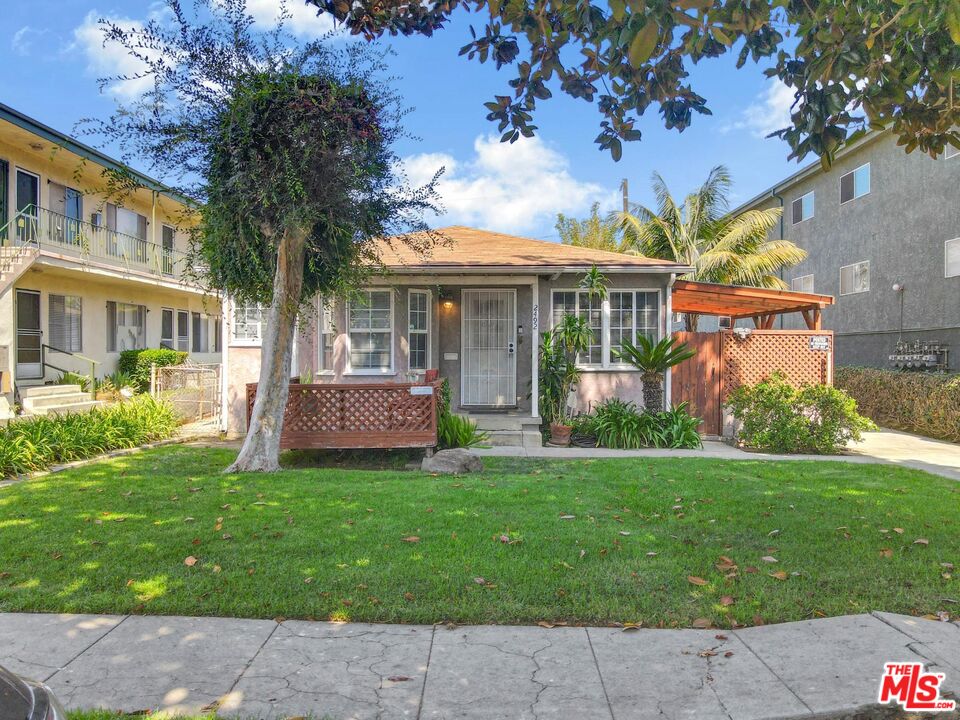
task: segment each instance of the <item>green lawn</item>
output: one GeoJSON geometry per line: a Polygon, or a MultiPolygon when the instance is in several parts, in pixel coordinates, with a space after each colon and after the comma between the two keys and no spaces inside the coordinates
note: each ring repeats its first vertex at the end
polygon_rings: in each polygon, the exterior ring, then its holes
{"type": "Polygon", "coordinates": [[[960,564],[960,484],[913,470],[832,462],[728,462],[694,459],[626,459],[567,462],[490,458],[485,473],[455,479],[399,470],[302,469],[271,475],[221,475],[233,452],[172,446],[120,458],[0,489],[0,610],[98,612],[305,618],[421,623],[642,622],[647,625],[688,626],[703,617],[722,627],[880,610],[919,614],[958,609],[960,583],[947,563],[960,564]]]}

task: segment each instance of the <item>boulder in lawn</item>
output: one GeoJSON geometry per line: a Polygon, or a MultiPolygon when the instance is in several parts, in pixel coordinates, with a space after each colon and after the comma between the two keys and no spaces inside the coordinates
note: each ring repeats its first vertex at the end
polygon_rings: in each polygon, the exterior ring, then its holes
{"type": "Polygon", "coordinates": [[[420,468],[425,472],[445,474],[462,474],[472,472],[479,472],[483,470],[482,460],[465,449],[448,449],[437,452],[431,457],[424,457],[420,468]]]}

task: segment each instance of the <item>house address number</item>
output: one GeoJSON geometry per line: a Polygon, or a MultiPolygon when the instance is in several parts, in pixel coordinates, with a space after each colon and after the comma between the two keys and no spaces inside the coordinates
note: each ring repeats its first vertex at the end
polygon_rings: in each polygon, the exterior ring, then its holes
{"type": "Polygon", "coordinates": [[[829,336],[811,336],[809,339],[809,346],[810,350],[819,351],[828,351],[830,348],[830,340],[829,336]]]}

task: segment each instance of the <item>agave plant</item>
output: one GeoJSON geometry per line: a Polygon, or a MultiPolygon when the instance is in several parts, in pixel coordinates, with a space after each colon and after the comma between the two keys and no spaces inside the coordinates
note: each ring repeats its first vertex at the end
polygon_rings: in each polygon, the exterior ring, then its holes
{"type": "Polygon", "coordinates": [[[673,337],[668,337],[656,342],[643,334],[638,334],[636,345],[628,340],[622,341],[620,348],[611,350],[616,357],[640,370],[642,374],[644,403],[645,409],[650,412],[660,412],[663,408],[663,373],[668,369],[694,356],[696,352],[685,343],[679,342],[673,337]]]}

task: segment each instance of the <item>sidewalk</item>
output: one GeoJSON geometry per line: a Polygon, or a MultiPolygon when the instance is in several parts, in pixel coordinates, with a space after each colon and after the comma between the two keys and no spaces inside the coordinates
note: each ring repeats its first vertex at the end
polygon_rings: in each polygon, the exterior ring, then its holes
{"type": "Polygon", "coordinates": [[[747,452],[726,443],[717,441],[704,441],[702,450],[645,449],[641,450],[614,450],[603,448],[553,448],[494,447],[471,450],[479,456],[512,456],[566,459],[636,457],[694,457],[724,460],[804,460],[891,464],[919,469],[951,479],[960,480],[960,445],[882,428],[879,432],[864,433],[862,442],[852,444],[844,454],[831,456],[817,455],[780,455],[769,453],[747,452]]]}
{"type": "Polygon", "coordinates": [[[261,718],[310,715],[334,720],[375,718],[515,720],[528,718],[638,720],[658,718],[734,719],[887,717],[895,714],[875,704],[884,661],[920,661],[946,674],[942,691],[960,696],[960,625],[896,615],[876,613],[725,631],[543,627],[361,625],[318,622],[135,616],[0,614],[0,665],[48,683],[70,709],[101,707],[126,711],[154,709],[170,712],[195,712],[217,706],[221,714],[261,718]]]}

